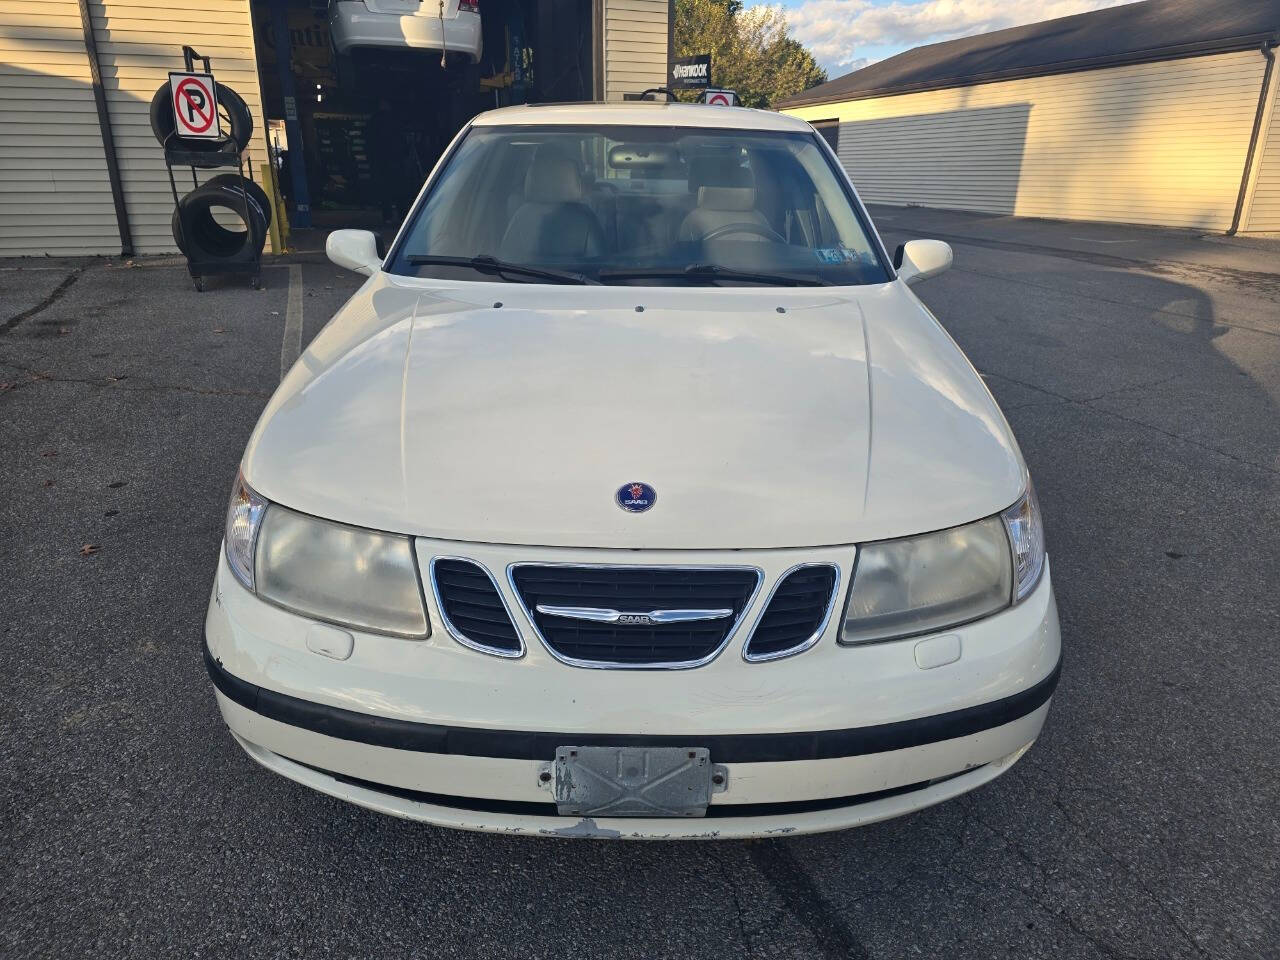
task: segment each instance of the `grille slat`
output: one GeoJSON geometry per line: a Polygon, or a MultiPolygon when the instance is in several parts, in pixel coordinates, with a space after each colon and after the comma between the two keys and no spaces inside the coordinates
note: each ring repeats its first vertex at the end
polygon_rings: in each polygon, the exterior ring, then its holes
{"type": "Polygon", "coordinates": [[[807,615],[811,610],[813,603],[825,603],[829,595],[829,585],[827,589],[817,590],[806,590],[794,596],[782,597],[776,597],[770,606],[770,608],[780,614],[787,614],[798,613],[807,615]]]}
{"type": "Polygon", "coordinates": [[[807,645],[826,621],[838,581],[837,569],[832,564],[798,568],[785,575],[777,585],[744,649],[748,659],[770,658],[800,649],[807,645]]]}
{"type": "Polygon", "coordinates": [[[431,564],[438,601],[451,633],[463,642],[514,657],[522,652],[522,643],[496,587],[486,572],[472,561],[436,558],[431,564]]]}
{"type": "Polygon", "coordinates": [[[504,610],[495,610],[471,601],[455,602],[455,607],[450,613],[450,618],[456,622],[458,618],[464,618],[469,622],[483,624],[496,628],[510,626],[510,621],[504,610]]]}
{"type": "MultiPolygon", "coordinates": [[[[787,635],[807,626],[810,633],[815,626],[813,618],[813,605],[825,606],[826,597],[820,597],[809,604],[809,609],[795,612],[784,612],[776,611],[770,608],[771,617],[768,625],[764,628],[764,632],[787,635]]],[[[757,628],[757,637],[762,631],[757,628]]]]}
{"type": "Polygon", "coordinates": [[[661,665],[692,665],[707,660],[720,649],[747,608],[759,584],[760,574],[753,568],[595,567],[519,565],[512,568],[512,581],[527,611],[550,649],[563,658],[592,665],[646,666],[661,665]],[[634,613],[676,609],[732,609],[732,616],[715,620],[655,625],[620,625],[591,623],[537,612],[537,606],[594,607],[634,613]]]}

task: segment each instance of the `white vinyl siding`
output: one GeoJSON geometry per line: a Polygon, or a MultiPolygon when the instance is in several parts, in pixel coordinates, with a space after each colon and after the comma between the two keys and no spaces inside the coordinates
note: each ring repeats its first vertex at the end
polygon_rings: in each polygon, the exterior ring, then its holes
{"type": "Polygon", "coordinates": [[[1273,70],[1272,87],[1268,116],[1262,130],[1256,152],[1255,163],[1257,170],[1245,219],[1241,227],[1241,232],[1280,232],[1280,64],[1273,70]]]}
{"type": "MultiPolygon", "coordinates": [[[[252,110],[254,128],[245,163],[252,162],[255,180],[267,158],[254,40],[248,0],[89,0],[135,249],[139,255],[175,251],[171,228],[173,202],[161,148],[149,129],[149,105],[156,88],[167,81],[169,70],[183,70],[182,45],[186,42],[211,59],[216,80],[233,88],[252,110]]],[[[179,195],[192,189],[190,168],[175,168],[179,195]]],[[[200,182],[229,170],[200,171],[200,182]]]]}
{"type": "MultiPolygon", "coordinates": [[[[121,246],[77,0],[0,0],[0,256],[96,254],[118,255],[121,246]]],[[[174,252],[170,223],[173,203],[161,149],[149,129],[149,103],[156,88],[166,82],[169,70],[183,70],[182,43],[190,43],[210,58],[218,80],[231,86],[248,102],[254,116],[254,136],[247,153],[255,174],[267,159],[249,0],[90,0],[90,10],[131,231],[137,254],[174,252]]],[[[179,192],[191,189],[190,170],[179,170],[179,192]]],[[[223,171],[201,172],[201,181],[223,171]]]]}
{"type": "Polygon", "coordinates": [[[839,155],[862,195],[869,201],[960,209],[1023,216],[1155,224],[1225,230],[1232,225],[1266,62],[1257,50],[990,83],[911,94],[787,109],[788,113],[808,119],[840,119],[839,155]]]}
{"type": "Polygon", "coordinates": [[[77,0],[0,0],[0,256],[119,254],[121,248],[77,0]]]}
{"type": "Polygon", "coordinates": [[[668,0],[604,0],[604,71],[606,100],[622,100],[625,93],[638,93],[650,88],[665,86],[667,82],[668,48],[668,0]]]}

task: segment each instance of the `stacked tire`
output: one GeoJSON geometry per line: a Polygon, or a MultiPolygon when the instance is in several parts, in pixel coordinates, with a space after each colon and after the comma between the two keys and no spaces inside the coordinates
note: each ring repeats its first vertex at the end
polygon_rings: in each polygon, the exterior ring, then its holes
{"type": "Polygon", "coordinates": [[[260,186],[233,173],[216,176],[181,198],[171,218],[171,227],[175,241],[182,253],[192,260],[206,261],[261,256],[270,224],[271,208],[267,196],[260,186]],[[214,213],[220,209],[226,210],[245,222],[245,230],[229,229],[218,222],[214,213]]]}
{"type": "MultiPolygon", "coordinates": [[[[260,259],[271,222],[272,206],[262,187],[237,173],[226,173],[215,176],[180,198],[170,222],[175,242],[184,255],[192,262],[244,261],[260,259]],[[224,222],[232,217],[244,223],[244,230],[230,229],[217,220],[220,211],[224,222]]],[[[216,83],[216,96],[223,137],[216,139],[191,139],[178,137],[169,85],[168,81],[157,89],[150,104],[150,124],[155,138],[168,150],[182,150],[183,164],[199,167],[227,166],[229,156],[235,163],[250,141],[253,130],[252,115],[246,103],[234,90],[220,83],[216,83]]]]}

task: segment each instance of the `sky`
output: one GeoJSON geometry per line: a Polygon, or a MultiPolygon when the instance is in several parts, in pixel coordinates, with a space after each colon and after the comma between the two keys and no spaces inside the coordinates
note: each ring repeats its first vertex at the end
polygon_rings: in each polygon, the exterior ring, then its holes
{"type": "Polygon", "coordinates": [[[781,6],[787,14],[791,34],[812,52],[832,79],[916,46],[1109,7],[1132,0],[774,0],[768,5],[781,6]]]}

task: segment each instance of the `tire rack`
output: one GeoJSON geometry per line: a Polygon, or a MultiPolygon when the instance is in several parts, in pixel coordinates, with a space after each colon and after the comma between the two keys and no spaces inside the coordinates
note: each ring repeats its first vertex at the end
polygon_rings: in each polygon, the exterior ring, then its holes
{"type": "MultiPolygon", "coordinates": [[[[163,147],[167,171],[184,246],[192,248],[186,241],[187,227],[182,212],[174,174],[174,166],[190,166],[194,189],[199,186],[196,170],[235,167],[239,171],[243,221],[251,239],[253,230],[243,155],[232,138],[228,136],[218,150],[194,150],[183,148],[175,130],[166,137],[163,147]]],[[[256,243],[249,242],[244,245],[244,253],[231,257],[201,259],[186,253],[188,271],[198,292],[205,290],[205,277],[211,275],[241,274],[249,276],[250,287],[261,289],[261,256],[256,243]]],[[[195,72],[195,61],[201,61],[204,73],[212,74],[210,57],[199,55],[190,45],[182,48],[187,73],[195,72]]]]}

